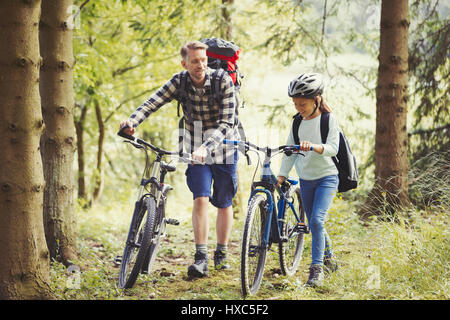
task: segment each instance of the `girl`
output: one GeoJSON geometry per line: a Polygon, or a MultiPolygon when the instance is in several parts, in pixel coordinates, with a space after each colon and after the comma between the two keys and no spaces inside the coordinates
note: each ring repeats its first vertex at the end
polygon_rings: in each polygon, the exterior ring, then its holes
{"type": "MultiPolygon", "coordinates": [[[[337,119],[330,112],[329,121],[329,132],[325,144],[322,144],[320,128],[320,119],[322,113],[331,111],[324,101],[321,95],[324,88],[323,76],[315,73],[301,75],[289,83],[288,94],[292,99],[297,110],[302,118],[298,131],[298,135],[300,139],[300,150],[305,152],[305,158],[297,155],[283,156],[282,162],[278,178],[278,184],[283,183],[294,165],[299,176],[301,193],[303,203],[312,236],[312,262],[309,269],[310,273],[307,285],[314,287],[321,285],[323,281],[323,265],[330,271],[335,271],[337,267],[331,248],[331,241],[324,227],[327,212],[331,206],[334,194],[338,186],[338,171],[331,158],[337,154],[339,143],[339,129],[337,119]]],[[[295,144],[292,129],[286,144],[290,145],[295,144]]]]}

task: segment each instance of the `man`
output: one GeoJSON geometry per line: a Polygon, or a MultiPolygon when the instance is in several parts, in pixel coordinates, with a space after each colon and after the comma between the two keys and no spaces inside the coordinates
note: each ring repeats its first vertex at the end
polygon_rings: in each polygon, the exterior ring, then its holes
{"type": "Polygon", "coordinates": [[[237,189],[237,151],[233,148],[222,144],[223,139],[238,139],[239,135],[235,126],[235,115],[236,101],[234,87],[231,77],[226,72],[220,84],[222,101],[213,101],[211,91],[215,79],[211,79],[214,70],[207,68],[208,59],[206,53],[207,46],[199,41],[185,43],[180,52],[182,57],[181,64],[186,71],[175,74],[169,81],[158,90],[131,115],[129,119],[120,123],[120,128],[127,126],[125,133],[132,135],[139,124],[152,113],[165,104],[175,99],[180,100],[180,83],[183,75],[188,75],[186,85],[188,101],[183,101],[188,107],[183,107],[186,129],[184,139],[186,149],[193,151],[192,159],[206,164],[189,164],[186,171],[187,183],[194,197],[192,220],[196,247],[195,262],[188,269],[188,276],[192,278],[202,277],[208,275],[208,253],[207,249],[208,233],[208,201],[218,208],[216,225],[217,237],[217,245],[214,254],[214,265],[217,270],[229,269],[226,259],[227,246],[233,223],[232,201],[237,189]],[[211,185],[214,191],[211,196],[211,185]]]}

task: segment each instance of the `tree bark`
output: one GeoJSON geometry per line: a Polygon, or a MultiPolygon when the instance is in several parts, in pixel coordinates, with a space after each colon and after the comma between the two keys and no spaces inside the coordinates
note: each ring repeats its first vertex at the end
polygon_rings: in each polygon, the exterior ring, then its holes
{"type": "Polygon", "coordinates": [[[72,41],[73,34],[72,29],[71,12],[72,0],[43,0],[42,5],[42,11],[40,27],[40,44],[43,60],[40,79],[40,90],[42,101],[42,110],[46,128],[41,141],[41,148],[46,186],[44,193],[44,223],[47,242],[51,258],[60,258],[66,265],[76,257],[76,223],[73,196],[74,188],[73,165],[75,146],[73,76],[72,72],[74,64],[72,41]]]}
{"type": "Polygon", "coordinates": [[[84,129],[87,111],[87,107],[82,105],[81,110],[80,118],[74,120],[76,130],[77,142],[77,151],[78,173],[78,199],[83,200],[83,207],[88,207],[89,205],[87,195],[85,173],[84,143],[84,129]]]}
{"type": "Polygon", "coordinates": [[[2,46],[0,53],[0,122],[1,126],[0,153],[0,162],[2,167],[0,173],[0,299],[47,299],[53,297],[49,285],[49,254],[45,241],[42,212],[43,202],[44,178],[42,172],[42,163],[39,147],[39,142],[44,126],[41,110],[39,90],[39,70],[41,62],[40,58],[38,32],[41,1],[37,0],[20,1],[14,0],[0,0],[0,42],[2,46]]]}
{"type": "MultiPolygon", "coordinates": [[[[234,4],[234,0],[222,0],[222,7],[221,11],[222,17],[220,26],[220,34],[222,38],[228,41],[233,41],[233,33],[232,12],[231,8],[234,4]]],[[[243,206],[242,195],[242,191],[240,187],[239,178],[239,171],[237,171],[238,181],[238,185],[236,194],[232,200],[233,214],[233,219],[238,219],[240,213],[244,211],[243,206]]]]}
{"type": "Polygon", "coordinates": [[[375,185],[368,198],[366,204],[360,212],[363,216],[385,212],[391,213],[397,209],[409,205],[408,186],[408,165],[407,150],[408,146],[407,123],[407,107],[408,95],[407,91],[408,75],[408,35],[409,21],[408,0],[389,1],[391,0],[383,0],[381,5],[380,38],[380,52],[379,57],[378,80],[376,92],[377,100],[375,149],[375,185]],[[383,209],[379,213],[377,209],[383,209]]]}
{"type": "Polygon", "coordinates": [[[227,40],[232,41],[233,37],[233,25],[231,12],[230,7],[234,5],[234,0],[222,0],[222,12],[223,26],[221,29],[221,37],[227,40]]]}
{"type": "Polygon", "coordinates": [[[98,101],[96,99],[95,104],[96,118],[97,118],[99,133],[97,153],[97,165],[96,172],[94,175],[94,181],[93,202],[97,201],[100,197],[102,191],[103,183],[103,178],[102,180],[103,172],[102,168],[103,148],[105,129],[100,106],[98,101]]]}

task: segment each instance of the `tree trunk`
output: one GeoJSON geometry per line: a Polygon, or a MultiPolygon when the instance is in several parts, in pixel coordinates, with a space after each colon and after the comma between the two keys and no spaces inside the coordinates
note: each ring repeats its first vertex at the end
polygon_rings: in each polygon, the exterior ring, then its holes
{"type": "Polygon", "coordinates": [[[408,166],[407,149],[408,145],[407,126],[407,111],[408,55],[408,31],[409,23],[408,0],[389,1],[391,0],[383,0],[381,11],[380,34],[380,46],[378,80],[376,92],[377,100],[375,152],[375,184],[365,205],[360,213],[364,216],[386,212],[391,213],[397,209],[409,205],[408,186],[408,166]],[[381,212],[375,212],[381,208],[381,212]]]}
{"type": "Polygon", "coordinates": [[[97,156],[97,165],[96,172],[94,175],[94,183],[93,202],[98,200],[100,196],[102,191],[103,183],[102,177],[103,173],[102,166],[103,148],[105,129],[100,106],[98,101],[96,99],[95,104],[96,118],[97,118],[99,133],[98,143],[97,156]]]}
{"type": "Polygon", "coordinates": [[[52,297],[49,285],[49,255],[45,241],[42,212],[43,204],[44,178],[42,172],[42,162],[38,144],[45,124],[42,117],[38,82],[39,78],[40,58],[38,32],[41,1],[37,0],[20,1],[14,0],[0,0],[0,42],[2,46],[0,53],[0,122],[2,126],[0,144],[0,162],[2,167],[0,173],[0,299],[47,299],[52,297]]]}
{"type": "MultiPolygon", "coordinates": [[[[231,8],[234,4],[234,0],[222,0],[222,7],[221,11],[222,17],[220,25],[220,34],[222,38],[229,41],[233,41],[233,30],[231,8]]],[[[243,203],[242,198],[242,191],[240,187],[240,183],[238,183],[237,193],[236,194],[232,201],[233,213],[233,218],[238,219],[240,213],[244,211],[242,203],[243,203]]],[[[239,182],[239,171],[237,171],[238,180],[239,182]]]]}
{"type": "Polygon", "coordinates": [[[41,141],[41,148],[46,186],[44,194],[44,223],[47,242],[51,258],[60,258],[66,265],[76,257],[76,224],[73,197],[74,188],[73,165],[75,146],[74,111],[73,78],[72,71],[74,63],[72,43],[72,25],[70,9],[72,5],[72,0],[44,0],[42,4],[42,13],[40,27],[40,43],[43,60],[40,79],[40,90],[42,101],[42,110],[46,128],[41,141]]]}
{"type": "Polygon", "coordinates": [[[87,107],[82,105],[81,110],[80,118],[74,120],[76,130],[77,142],[77,151],[78,173],[78,199],[83,200],[83,207],[88,207],[89,205],[87,195],[85,173],[84,143],[84,139],[83,137],[85,121],[86,119],[87,107]]]}
{"type": "Polygon", "coordinates": [[[230,7],[234,5],[234,0],[222,0],[222,22],[223,20],[221,31],[221,37],[227,40],[231,41],[233,38],[233,31],[232,18],[231,11],[230,7]]]}

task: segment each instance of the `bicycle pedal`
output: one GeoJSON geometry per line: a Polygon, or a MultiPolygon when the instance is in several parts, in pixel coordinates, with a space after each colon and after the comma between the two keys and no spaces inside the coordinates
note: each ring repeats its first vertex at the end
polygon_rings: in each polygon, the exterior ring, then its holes
{"type": "Polygon", "coordinates": [[[113,263],[117,266],[119,266],[121,264],[122,260],[122,256],[117,256],[113,259],[113,263]]]}
{"type": "Polygon", "coordinates": [[[177,225],[176,226],[180,224],[179,220],[175,219],[169,219],[171,218],[165,220],[167,224],[173,225],[177,225]]]}
{"type": "Polygon", "coordinates": [[[305,223],[297,223],[297,224],[295,228],[296,231],[301,232],[307,234],[309,234],[310,231],[308,227],[305,223]]]}

